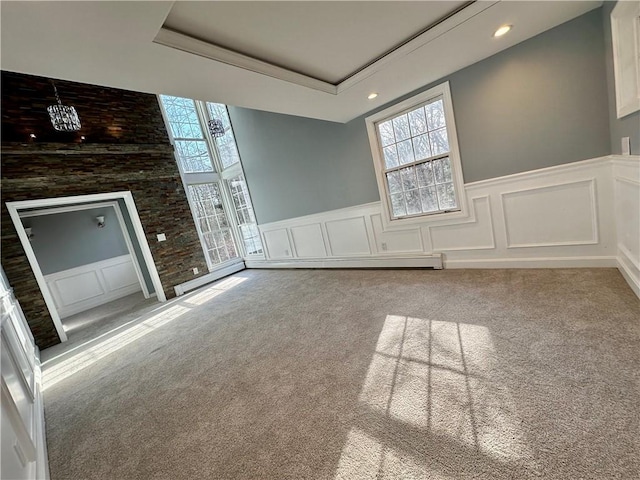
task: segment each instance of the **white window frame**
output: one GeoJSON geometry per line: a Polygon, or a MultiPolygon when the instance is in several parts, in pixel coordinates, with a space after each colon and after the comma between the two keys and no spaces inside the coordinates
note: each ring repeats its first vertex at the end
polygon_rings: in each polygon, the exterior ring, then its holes
{"type": "Polygon", "coordinates": [[[366,124],[381,201],[383,226],[385,229],[404,228],[422,223],[439,222],[457,218],[468,217],[468,209],[459,149],[449,82],[445,82],[428,90],[389,107],[364,119],[366,124]],[[458,208],[451,211],[418,214],[394,219],[391,210],[390,199],[385,172],[386,171],[382,149],[377,130],[377,124],[412,110],[441,96],[443,101],[447,133],[450,149],[448,156],[452,167],[452,174],[458,208]]]}
{"type": "MultiPolygon", "coordinates": [[[[244,173],[241,156],[239,161],[223,169],[223,167],[215,140],[209,135],[207,122],[210,118],[206,102],[194,100],[196,113],[211,160],[214,171],[208,172],[185,172],[175,147],[175,139],[161,97],[157,94],[157,100],[160,107],[170,141],[174,148],[174,155],[179,171],[185,193],[191,212],[195,228],[198,235],[208,268],[210,272],[228,267],[241,262],[248,258],[255,259],[264,259],[264,244],[262,254],[247,254],[239,227],[235,208],[229,187],[228,180],[244,173]],[[197,226],[198,220],[195,207],[188,188],[190,186],[213,183],[218,185],[236,249],[238,257],[216,264],[212,263],[206,250],[206,244],[201,231],[197,226]]],[[[251,195],[247,185],[250,201],[251,195]]]]}

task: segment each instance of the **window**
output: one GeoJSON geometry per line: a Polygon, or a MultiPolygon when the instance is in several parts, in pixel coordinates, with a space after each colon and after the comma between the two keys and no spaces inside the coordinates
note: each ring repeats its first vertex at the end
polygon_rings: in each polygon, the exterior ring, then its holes
{"type": "Polygon", "coordinates": [[[247,185],[243,174],[229,180],[229,184],[237,219],[238,226],[244,243],[245,251],[249,254],[261,254],[263,253],[261,240],[251,202],[247,185]]]}
{"type": "Polygon", "coordinates": [[[437,214],[438,219],[450,214],[463,215],[463,182],[448,82],[369,117],[366,120],[386,222],[405,223],[415,221],[417,216],[423,221],[425,216],[437,214]]]}
{"type": "Polygon", "coordinates": [[[175,148],[176,159],[187,194],[195,223],[210,270],[235,262],[241,261],[243,256],[262,255],[263,250],[253,209],[230,119],[226,105],[207,102],[200,102],[184,98],[161,95],[160,101],[171,138],[175,148]],[[210,120],[219,120],[224,128],[224,134],[214,138],[209,134],[207,126],[210,120]]]}
{"type": "Polygon", "coordinates": [[[213,165],[202,129],[199,122],[196,106],[193,100],[179,97],[161,96],[169,123],[178,159],[184,172],[188,173],[199,172],[214,172],[213,165]]]}

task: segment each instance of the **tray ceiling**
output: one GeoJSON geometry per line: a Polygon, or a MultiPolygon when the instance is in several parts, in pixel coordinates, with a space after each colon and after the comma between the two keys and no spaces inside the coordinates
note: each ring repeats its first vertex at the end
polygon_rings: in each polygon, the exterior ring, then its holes
{"type": "Polygon", "coordinates": [[[431,2],[268,2],[232,2],[81,1],[75,2],[1,2],[1,68],[10,71],[152,93],[162,93],[344,123],[436,80],[600,6],[603,2],[583,1],[531,2],[527,1],[431,2]],[[511,32],[498,40],[491,35],[502,24],[515,25],[511,32]],[[371,92],[379,93],[375,100],[366,99],[371,92]]]}

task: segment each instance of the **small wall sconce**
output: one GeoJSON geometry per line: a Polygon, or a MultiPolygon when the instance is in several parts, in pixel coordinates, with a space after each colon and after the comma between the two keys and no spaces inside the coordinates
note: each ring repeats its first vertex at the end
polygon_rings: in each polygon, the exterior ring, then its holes
{"type": "Polygon", "coordinates": [[[97,222],[98,228],[103,228],[105,225],[105,217],[103,216],[97,216],[95,217],[97,222]]]}
{"type": "Polygon", "coordinates": [[[25,227],[24,229],[27,236],[30,241],[34,238],[34,233],[33,235],[32,228],[30,227],[25,227]]]}

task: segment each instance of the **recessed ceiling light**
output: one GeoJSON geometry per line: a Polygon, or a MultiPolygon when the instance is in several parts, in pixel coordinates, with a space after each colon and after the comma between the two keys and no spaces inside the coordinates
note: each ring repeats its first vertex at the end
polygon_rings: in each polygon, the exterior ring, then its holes
{"type": "Polygon", "coordinates": [[[368,95],[368,99],[370,100],[374,99],[379,95],[376,93],[372,93],[368,95]]]}
{"type": "Polygon", "coordinates": [[[500,37],[504,35],[510,31],[512,27],[511,25],[503,25],[497,29],[493,36],[496,37],[500,37]]]}

